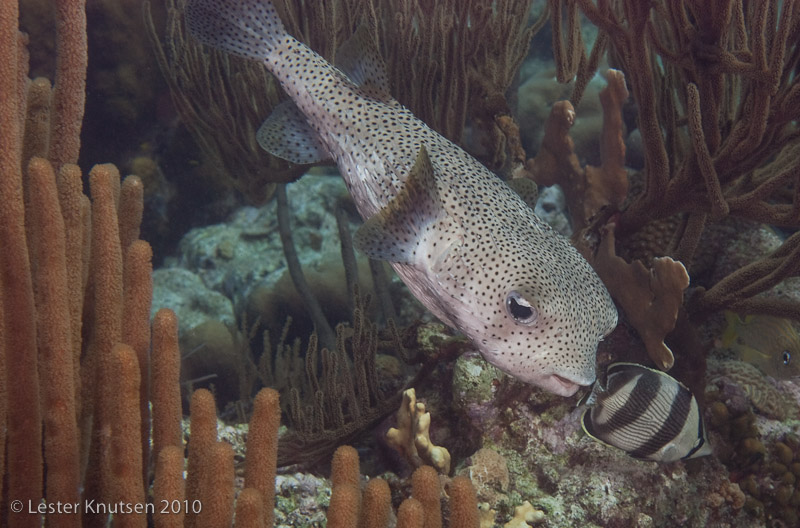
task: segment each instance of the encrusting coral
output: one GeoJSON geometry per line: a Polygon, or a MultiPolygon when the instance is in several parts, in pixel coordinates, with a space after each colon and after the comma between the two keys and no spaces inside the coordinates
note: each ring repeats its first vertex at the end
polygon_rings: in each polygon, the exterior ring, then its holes
{"type": "Polygon", "coordinates": [[[732,382],[740,387],[750,400],[752,404],[759,412],[778,420],[784,420],[790,417],[796,417],[798,413],[797,405],[790,397],[780,391],[778,387],[766,379],[763,373],[754,365],[738,360],[729,359],[727,360],[715,360],[709,361],[708,366],[709,383],[713,384],[725,381],[732,382]]]}

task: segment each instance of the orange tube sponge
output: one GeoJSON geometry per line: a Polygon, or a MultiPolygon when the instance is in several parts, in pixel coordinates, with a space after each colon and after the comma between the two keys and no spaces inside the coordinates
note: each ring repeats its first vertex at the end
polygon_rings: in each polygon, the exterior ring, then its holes
{"type": "Polygon", "coordinates": [[[345,482],[334,485],[327,513],[327,524],[328,528],[357,528],[358,524],[359,516],[361,494],[358,486],[348,482],[345,482]]]}
{"type": "Polygon", "coordinates": [[[260,491],[253,488],[244,488],[240,493],[236,501],[235,528],[253,528],[272,527],[273,523],[265,523],[264,514],[264,500],[260,491]]]}
{"type": "Polygon", "coordinates": [[[82,350],[82,324],[85,283],[84,276],[88,274],[88,261],[84,261],[84,239],[90,236],[84,227],[83,212],[83,200],[88,200],[84,194],[81,170],[77,165],[64,164],[59,171],[57,181],[61,213],[63,218],[65,237],[65,249],[67,282],[73,362],[73,378],[75,382],[75,396],[76,412],[79,413],[81,404],[80,397],[80,358],[82,350]]]}
{"type": "MultiPolygon", "coordinates": [[[[115,503],[134,505],[145,504],[145,493],[142,478],[142,458],[140,433],[141,423],[139,404],[140,373],[136,353],[128,344],[117,344],[112,351],[112,364],[116,382],[113,393],[113,403],[114,421],[112,426],[110,468],[114,491],[112,496],[115,503]]],[[[140,511],[114,513],[114,526],[147,528],[147,516],[144,511],[140,511]]]]}
{"type": "Polygon", "coordinates": [[[131,243],[139,238],[140,232],[140,228],[143,215],[143,197],[144,191],[141,179],[135,175],[128,175],[122,182],[120,191],[119,212],[119,229],[121,246],[124,254],[126,252],[131,243]]]}
{"type": "Polygon", "coordinates": [[[143,461],[143,479],[148,482],[150,458],[150,423],[149,394],[149,380],[147,375],[149,371],[150,331],[150,310],[153,286],[152,277],[152,249],[146,241],[137,240],[130,244],[125,254],[123,273],[123,309],[122,342],[132,347],[136,354],[141,375],[139,392],[140,396],[141,449],[143,461]]]}
{"type": "Polygon", "coordinates": [[[197,527],[204,528],[227,527],[232,525],[234,502],[234,458],[233,447],[225,441],[216,442],[210,447],[209,456],[202,462],[206,466],[203,472],[204,477],[199,484],[199,498],[202,509],[198,514],[195,522],[197,527]]]}
{"type": "Polygon", "coordinates": [[[358,524],[359,528],[385,528],[387,525],[391,508],[391,492],[388,483],[384,480],[380,478],[376,478],[369,481],[365,487],[362,498],[360,518],[358,524]]]}
{"type": "Polygon", "coordinates": [[[152,351],[151,355],[152,375],[151,397],[153,418],[152,431],[153,456],[157,459],[161,450],[169,446],[182,448],[181,420],[182,416],[180,388],[180,353],[178,339],[178,321],[174,311],[163,307],[155,314],[152,325],[152,351]]]}
{"type": "Polygon", "coordinates": [[[356,528],[358,523],[361,497],[360,484],[359,455],[353,447],[345,445],[337,448],[332,457],[331,468],[332,493],[327,515],[328,524],[329,528],[356,528]]]}
{"type": "Polygon", "coordinates": [[[263,514],[265,526],[272,526],[274,521],[275,487],[275,475],[277,463],[278,433],[281,412],[278,392],[272,389],[266,388],[259,391],[254,401],[254,409],[250,424],[246,446],[245,477],[245,485],[258,491],[263,500],[263,514]]]}
{"type": "Polygon", "coordinates": [[[84,381],[91,387],[94,409],[94,424],[89,465],[89,473],[100,472],[87,477],[86,497],[101,502],[109,502],[108,490],[113,489],[113,483],[105,479],[110,475],[106,469],[110,450],[108,444],[114,416],[112,405],[114,398],[113,380],[115,376],[111,358],[111,350],[121,339],[122,301],[122,258],[119,243],[117,214],[114,195],[119,177],[118,170],[111,164],[93,166],[89,174],[92,208],[91,270],[93,289],[93,319],[91,326],[93,332],[86,361],[91,373],[84,381]]]}
{"type": "Polygon", "coordinates": [[[424,528],[441,528],[442,524],[440,499],[441,495],[441,486],[438,473],[432,466],[421,466],[412,473],[412,496],[422,504],[425,514],[424,528]]]}
{"type": "Polygon", "coordinates": [[[400,505],[398,509],[396,528],[424,528],[425,514],[424,509],[420,501],[414,498],[406,498],[400,505]]]}
{"type": "Polygon", "coordinates": [[[479,515],[476,491],[471,481],[468,477],[462,475],[454,477],[449,486],[449,499],[450,518],[449,525],[453,527],[464,528],[479,528],[479,515]]]}
{"type": "MultiPolygon", "coordinates": [[[[34,299],[26,239],[20,163],[20,108],[24,108],[19,98],[18,82],[20,78],[18,16],[18,1],[0,1],[0,131],[0,224],[0,298],[4,304],[2,337],[5,354],[5,368],[3,374],[7,380],[8,403],[5,429],[7,433],[6,458],[8,479],[7,494],[15,499],[39,501],[42,495],[41,419],[39,401],[39,382],[37,368],[36,337],[34,299]]],[[[21,526],[39,526],[42,520],[34,515],[22,515],[13,520],[21,526]]]]}
{"type": "Polygon", "coordinates": [[[156,509],[154,518],[155,528],[183,528],[186,509],[192,505],[185,505],[185,483],[183,477],[184,461],[183,448],[173,445],[169,445],[160,450],[157,456],[153,489],[153,496],[156,509]]]}
{"type": "MultiPolygon", "coordinates": [[[[201,485],[212,476],[207,474],[211,469],[210,462],[212,451],[217,440],[217,428],[215,403],[213,395],[207,389],[198,389],[192,395],[190,403],[190,432],[186,490],[187,500],[190,504],[198,500],[202,502],[204,498],[201,493],[201,485]]],[[[204,526],[196,523],[198,517],[191,509],[187,514],[186,525],[190,528],[194,526],[204,526]]]]}
{"type": "MultiPolygon", "coordinates": [[[[37,192],[31,192],[29,198],[29,235],[31,260],[36,263],[34,275],[36,304],[40,375],[42,382],[42,409],[44,421],[44,445],[47,470],[46,493],[48,501],[73,504],[78,503],[80,478],[78,430],[75,403],[75,385],[72,353],[65,250],[64,220],[61,214],[54,171],[48,161],[34,156],[28,166],[28,185],[37,192]]],[[[76,513],[57,513],[59,526],[80,526],[81,516],[76,513]]]]}
{"type": "Polygon", "coordinates": [[[343,484],[351,484],[358,487],[360,484],[360,478],[359,459],[358,452],[351,446],[344,445],[337,448],[333,455],[331,465],[331,481],[334,488],[338,485],[343,484]]]}
{"type": "Polygon", "coordinates": [[[49,158],[57,168],[66,163],[77,163],[80,146],[80,134],[85,104],[85,96],[86,74],[88,62],[88,45],[87,41],[85,0],[55,0],[57,43],[56,68],[51,125],[51,141],[49,158]]]}

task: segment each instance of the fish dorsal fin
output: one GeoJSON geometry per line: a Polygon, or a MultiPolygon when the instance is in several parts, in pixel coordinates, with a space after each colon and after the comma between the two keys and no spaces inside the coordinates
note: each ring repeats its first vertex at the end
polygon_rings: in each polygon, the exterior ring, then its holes
{"type": "Polygon", "coordinates": [[[293,101],[288,100],[281,103],[274,108],[272,114],[266,119],[257,132],[257,141],[264,150],[275,156],[297,164],[309,164],[321,162],[332,159],[327,150],[317,139],[316,133],[310,126],[307,120],[293,101]]]}
{"type": "Polygon", "coordinates": [[[367,26],[362,23],[353,34],[337,51],[335,64],[353,83],[357,85],[363,94],[371,98],[385,102],[391,101],[387,71],[384,61],[377,49],[367,26]]]}
{"type": "Polygon", "coordinates": [[[410,263],[414,260],[416,249],[429,228],[446,214],[437,191],[433,167],[426,149],[422,145],[416,160],[407,177],[400,192],[383,208],[363,223],[354,236],[354,245],[370,258],[398,262],[410,263]]]}
{"type": "Polygon", "coordinates": [[[506,182],[511,189],[516,192],[531,209],[535,209],[537,198],[538,200],[538,186],[533,180],[526,178],[513,178],[506,182]]]}
{"type": "Polygon", "coordinates": [[[597,379],[592,385],[590,390],[580,398],[575,407],[587,406],[588,407],[594,406],[598,402],[598,397],[605,393],[606,391],[597,379]]]}

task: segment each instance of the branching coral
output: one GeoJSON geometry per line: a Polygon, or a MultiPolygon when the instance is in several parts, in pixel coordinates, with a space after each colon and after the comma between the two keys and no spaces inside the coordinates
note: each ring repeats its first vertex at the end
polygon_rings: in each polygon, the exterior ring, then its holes
{"type": "Polygon", "coordinates": [[[621,305],[630,323],[638,332],[645,345],[649,356],[660,368],[667,370],[671,368],[674,362],[673,353],[664,342],[665,338],[674,328],[683,299],[683,291],[689,286],[689,277],[683,264],[668,257],[655,258],[649,271],[639,260],[629,263],[615,254],[614,224],[609,224],[604,229],[604,235],[596,254],[590,257],[590,261],[614,299],[621,305]]]}
{"type": "Polygon", "coordinates": [[[429,432],[431,419],[430,413],[426,411],[424,403],[417,403],[415,389],[411,388],[403,392],[403,398],[400,408],[397,413],[397,428],[390,428],[386,436],[388,443],[399,452],[415,467],[419,467],[424,463],[432,466],[445,475],[449,474],[450,466],[450,455],[447,449],[433,444],[429,432]]]}
{"type": "Polygon", "coordinates": [[[533,507],[529,501],[525,501],[522,505],[516,507],[514,513],[514,517],[504,525],[504,528],[526,528],[532,525],[542,523],[546,517],[543,511],[533,507]]]}
{"type": "Polygon", "coordinates": [[[505,95],[527,53],[531,38],[547,19],[543,16],[532,26],[527,25],[531,0],[514,0],[493,5],[478,1],[449,0],[431,3],[417,0],[400,2],[378,0],[373,3],[380,19],[379,38],[389,70],[392,93],[396,98],[430,126],[456,143],[462,143],[462,134],[468,120],[478,121],[481,129],[489,134],[485,145],[490,151],[485,162],[497,169],[503,165],[505,154],[505,136],[494,122],[497,116],[511,114],[505,95]]]}
{"type": "Polygon", "coordinates": [[[600,99],[603,109],[603,123],[601,143],[601,155],[602,163],[600,167],[580,166],[569,131],[575,120],[575,111],[569,100],[555,103],[546,124],[546,130],[540,151],[537,156],[526,163],[527,175],[539,184],[547,186],[558,184],[564,191],[574,230],[582,230],[600,209],[609,205],[619,207],[627,195],[628,187],[627,172],[624,167],[625,147],[623,138],[622,105],[628,97],[624,74],[615,70],[609,70],[606,75],[609,84],[600,92],[600,99]]]}
{"type": "Polygon", "coordinates": [[[263,121],[280,101],[280,90],[274,79],[261,65],[212,50],[206,49],[187,35],[183,23],[184,0],[168,0],[167,5],[168,15],[166,35],[163,45],[158,35],[149,12],[149,3],[145,3],[145,18],[157,61],[170,89],[175,107],[183,122],[191,132],[206,160],[214,166],[220,176],[256,203],[271,198],[275,183],[293,181],[305,172],[306,167],[296,166],[268,154],[256,143],[256,132],[263,121]]]}
{"type": "MultiPolygon", "coordinates": [[[[613,2],[596,4],[588,0],[579,0],[581,11],[609,37],[613,57],[627,76],[638,110],[638,123],[645,150],[644,189],[621,214],[618,224],[621,237],[640,230],[649,221],[665,219],[679,212],[687,217],[669,247],[688,266],[706,225],[730,215],[779,226],[796,227],[800,222],[800,163],[796,154],[800,144],[800,134],[793,122],[800,116],[796,102],[800,90],[795,71],[800,55],[795,36],[800,28],[800,10],[794,0],[779,4],[716,0],[707,6],[688,1],[613,2]]],[[[756,301],[752,297],[799,271],[790,263],[798,261],[797,243],[790,237],[774,255],[713,286],[709,292],[691,298],[688,309],[696,319],[727,306],[741,310],[770,310],[763,299],[756,301]]]]}
{"type": "MultiPolygon", "coordinates": [[[[527,52],[530,39],[546,19],[533,26],[526,25],[532,0],[515,0],[492,7],[482,2],[449,0],[441,3],[341,0],[322,2],[275,0],[275,4],[288,31],[335,65],[337,52],[359,25],[364,25],[385,56],[392,94],[433,128],[459,143],[468,120],[478,121],[490,136],[478,148],[489,151],[484,158],[495,167],[501,167],[505,159],[505,137],[494,122],[495,116],[511,113],[505,96],[527,52]]],[[[167,0],[167,29],[162,43],[149,14],[149,4],[145,2],[148,33],[160,68],[170,88],[177,111],[193,135],[202,152],[226,180],[255,202],[271,198],[275,183],[294,181],[308,168],[290,164],[263,151],[256,142],[255,132],[283,97],[272,75],[261,65],[203,47],[187,35],[183,24],[184,0],[167,0]]]]}
{"type": "MultiPolygon", "coordinates": [[[[669,311],[648,315],[632,306],[646,306],[652,299],[650,288],[634,288],[622,296],[611,279],[609,288],[647,344],[652,359],[661,366],[672,364],[661,340],[672,327],[686,281],[676,262],[691,270],[700,241],[709,226],[731,216],[792,229],[800,225],[800,132],[794,122],[800,117],[800,84],[795,73],[799,60],[800,5],[795,1],[779,3],[724,0],[702,3],[687,0],[608,1],[576,0],[565,5],[549,2],[560,82],[576,79],[572,102],[579,100],[584,86],[597,67],[596,54],[608,48],[609,61],[624,73],[635,104],[645,158],[644,170],[630,179],[640,188],[622,204],[612,179],[598,186],[615,198],[601,200],[612,207],[591,221],[597,199],[578,165],[567,134],[572,117],[566,101],[555,104],[542,149],[527,168],[540,183],[560,183],[565,190],[576,233],[574,240],[598,271],[610,277],[629,277],[633,284],[648,282],[635,280],[630,274],[645,276],[645,267],[627,262],[615,254],[639,256],[637,237],[657,237],[658,244],[649,243],[646,264],[655,274],[667,261],[652,259],[661,255],[673,258],[669,311]],[[578,10],[600,30],[592,52],[587,55],[580,31],[578,10]],[[612,217],[616,228],[616,251],[603,224],[612,217]],[[597,256],[593,251],[601,232],[608,238],[600,241],[597,256]],[[637,304],[630,299],[637,290],[642,297],[637,304]],[[589,215],[581,215],[579,207],[589,207],[589,215]]],[[[695,324],[720,309],[777,314],[800,319],[798,302],[759,295],[800,272],[800,239],[793,234],[773,253],[711,284],[701,284],[685,302],[685,310],[695,324]]],[[[621,128],[604,130],[603,140],[616,139],[621,128]]]]}

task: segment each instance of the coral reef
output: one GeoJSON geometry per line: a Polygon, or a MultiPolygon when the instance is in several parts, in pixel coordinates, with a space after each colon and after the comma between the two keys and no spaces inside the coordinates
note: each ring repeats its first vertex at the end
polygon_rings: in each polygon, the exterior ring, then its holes
{"type": "Polygon", "coordinates": [[[777,385],[767,380],[762,372],[752,365],[738,360],[713,360],[709,361],[708,375],[710,384],[722,384],[727,381],[738,386],[758,411],[777,420],[785,420],[790,417],[796,418],[800,409],[795,401],[781,392],[777,385]]]}
{"type": "MultiPolygon", "coordinates": [[[[739,385],[733,385],[724,378],[719,378],[709,385],[706,398],[709,403],[710,429],[716,436],[716,455],[728,468],[732,476],[736,476],[741,493],[737,493],[737,500],[754,520],[768,526],[780,525],[795,526],[800,522],[797,513],[800,497],[796,485],[800,465],[796,463],[799,433],[797,410],[799,402],[795,394],[791,403],[794,418],[783,422],[755,415],[748,397],[739,385]]],[[[747,379],[743,383],[752,383],[747,379]]]]}
{"type": "Polygon", "coordinates": [[[581,409],[575,409],[572,401],[549,401],[545,395],[534,393],[527,397],[518,383],[500,373],[481,384],[495,396],[488,400],[474,399],[477,392],[465,393],[454,402],[463,418],[479,426],[485,448],[468,458],[463,469],[473,478],[480,499],[497,512],[496,521],[503,525],[516,516],[516,508],[526,501],[543,514],[545,526],[660,526],[671,523],[683,523],[688,526],[752,525],[753,520],[744,509],[744,500],[734,478],[718,460],[709,457],[688,463],[658,464],[631,459],[622,452],[594,442],[581,433],[579,422],[581,409]],[[504,399],[503,394],[514,394],[514,399],[504,399]],[[486,457],[487,446],[491,446],[492,455],[486,457]],[[489,490],[483,483],[496,482],[489,490]],[[509,482],[508,488],[503,489],[503,482],[509,482]]]}
{"type": "MultiPolygon", "coordinates": [[[[530,1],[509,2],[488,11],[480,2],[277,2],[291,31],[332,57],[363,18],[388,60],[398,97],[433,126],[478,153],[488,165],[527,171],[543,184],[558,183],[563,189],[542,191],[536,205],[586,253],[627,315],[629,326],[609,336],[597,351],[601,362],[644,354],[690,384],[705,410],[714,457],[662,465],[634,460],[581,435],[575,399],[562,399],[517,383],[486,363],[469,346],[438,323],[431,323],[399,285],[390,282],[382,295],[367,262],[347,260],[347,235],[356,226],[347,211],[344,186],[324,169],[286,187],[290,234],[307,282],[330,323],[333,342],[301,344],[317,323],[303,313],[304,298],[293,290],[273,204],[236,209],[226,221],[185,233],[161,219],[161,227],[184,239],[167,268],[152,272],[150,247],[142,241],[141,226],[153,219],[143,200],[168,201],[175,169],[159,162],[158,145],[130,145],[113,116],[139,118],[156,110],[149,80],[156,71],[142,55],[134,3],[92,5],[87,32],[83,1],[26,2],[29,12],[56,16],[56,46],[39,42],[40,34],[30,22],[35,72],[56,71],[55,82],[28,79],[25,38],[18,32],[17,2],[0,2],[0,461],[3,483],[0,518],[5,526],[317,526],[360,521],[361,526],[421,526],[423,514],[433,526],[794,526],[800,522],[800,390],[796,380],[773,381],[710,347],[719,336],[718,310],[798,316],[797,3],[551,0],[532,27],[527,15],[530,1]],[[505,98],[533,33],[549,17],[556,54],[555,73],[570,101],[554,103],[541,149],[529,160],[505,98]],[[10,501],[202,502],[202,510],[160,515],[15,515],[10,501]],[[84,182],[76,161],[86,91],[95,86],[120,96],[86,102],[86,109],[110,109],[102,125],[87,130],[92,146],[80,155],[127,156],[141,176],[122,179],[113,166],[96,165],[84,182]],[[608,75],[609,88],[603,94],[603,125],[581,122],[581,112],[593,112],[591,87],[604,59],[626,75],[608,75]],[[440,470],[425,465],[406,476],[407,465],[386,444],[384,431],[396,424],[394,438],[440,470]],[[112,42],[85,88],[86,44],[112,42]],[[401,406],[402,389],[413,384],[426,405],[404,404],[403,424],[386,419],[401,406]],[[623,164],[626,145],[641,141],[642,169],[632,173],[623,164]],[[581,14],[599,30],[590,50],[581,14]],[[597,151],[575,137],[600,134],[597,151]],[[319,476],[336,447],[331,480],[319,476]],[[210,390],[191,390],[210,375],[210,390]],[[191,409],[183,417],[181,388],[191,409]],[[421,419],[430,411],[435,429],[421,419]]],[[[265,199],[272,191],[265,183],[298,177],[305,170],[265,161],[250,135],[280,96],[262,73],[183,45],[178,11],[172,11],[160,60],[185,91],[192,82],[181,75],[206,74],[210,83],[226,83],[225,99],[177,102],[186,117],[203,105],[231,144],[213,138],[208,123],[195,121],[198,142],[226,170],[208,179],[232,178],[265,199]],[[216,71],[186,72],[177,67],[213,67],[216,71]]],[[[548,104],[564,97],[538,81],[522,84],[548,104]]],[[[161,35],[160,5],[151,18],[161,35]]]]}

